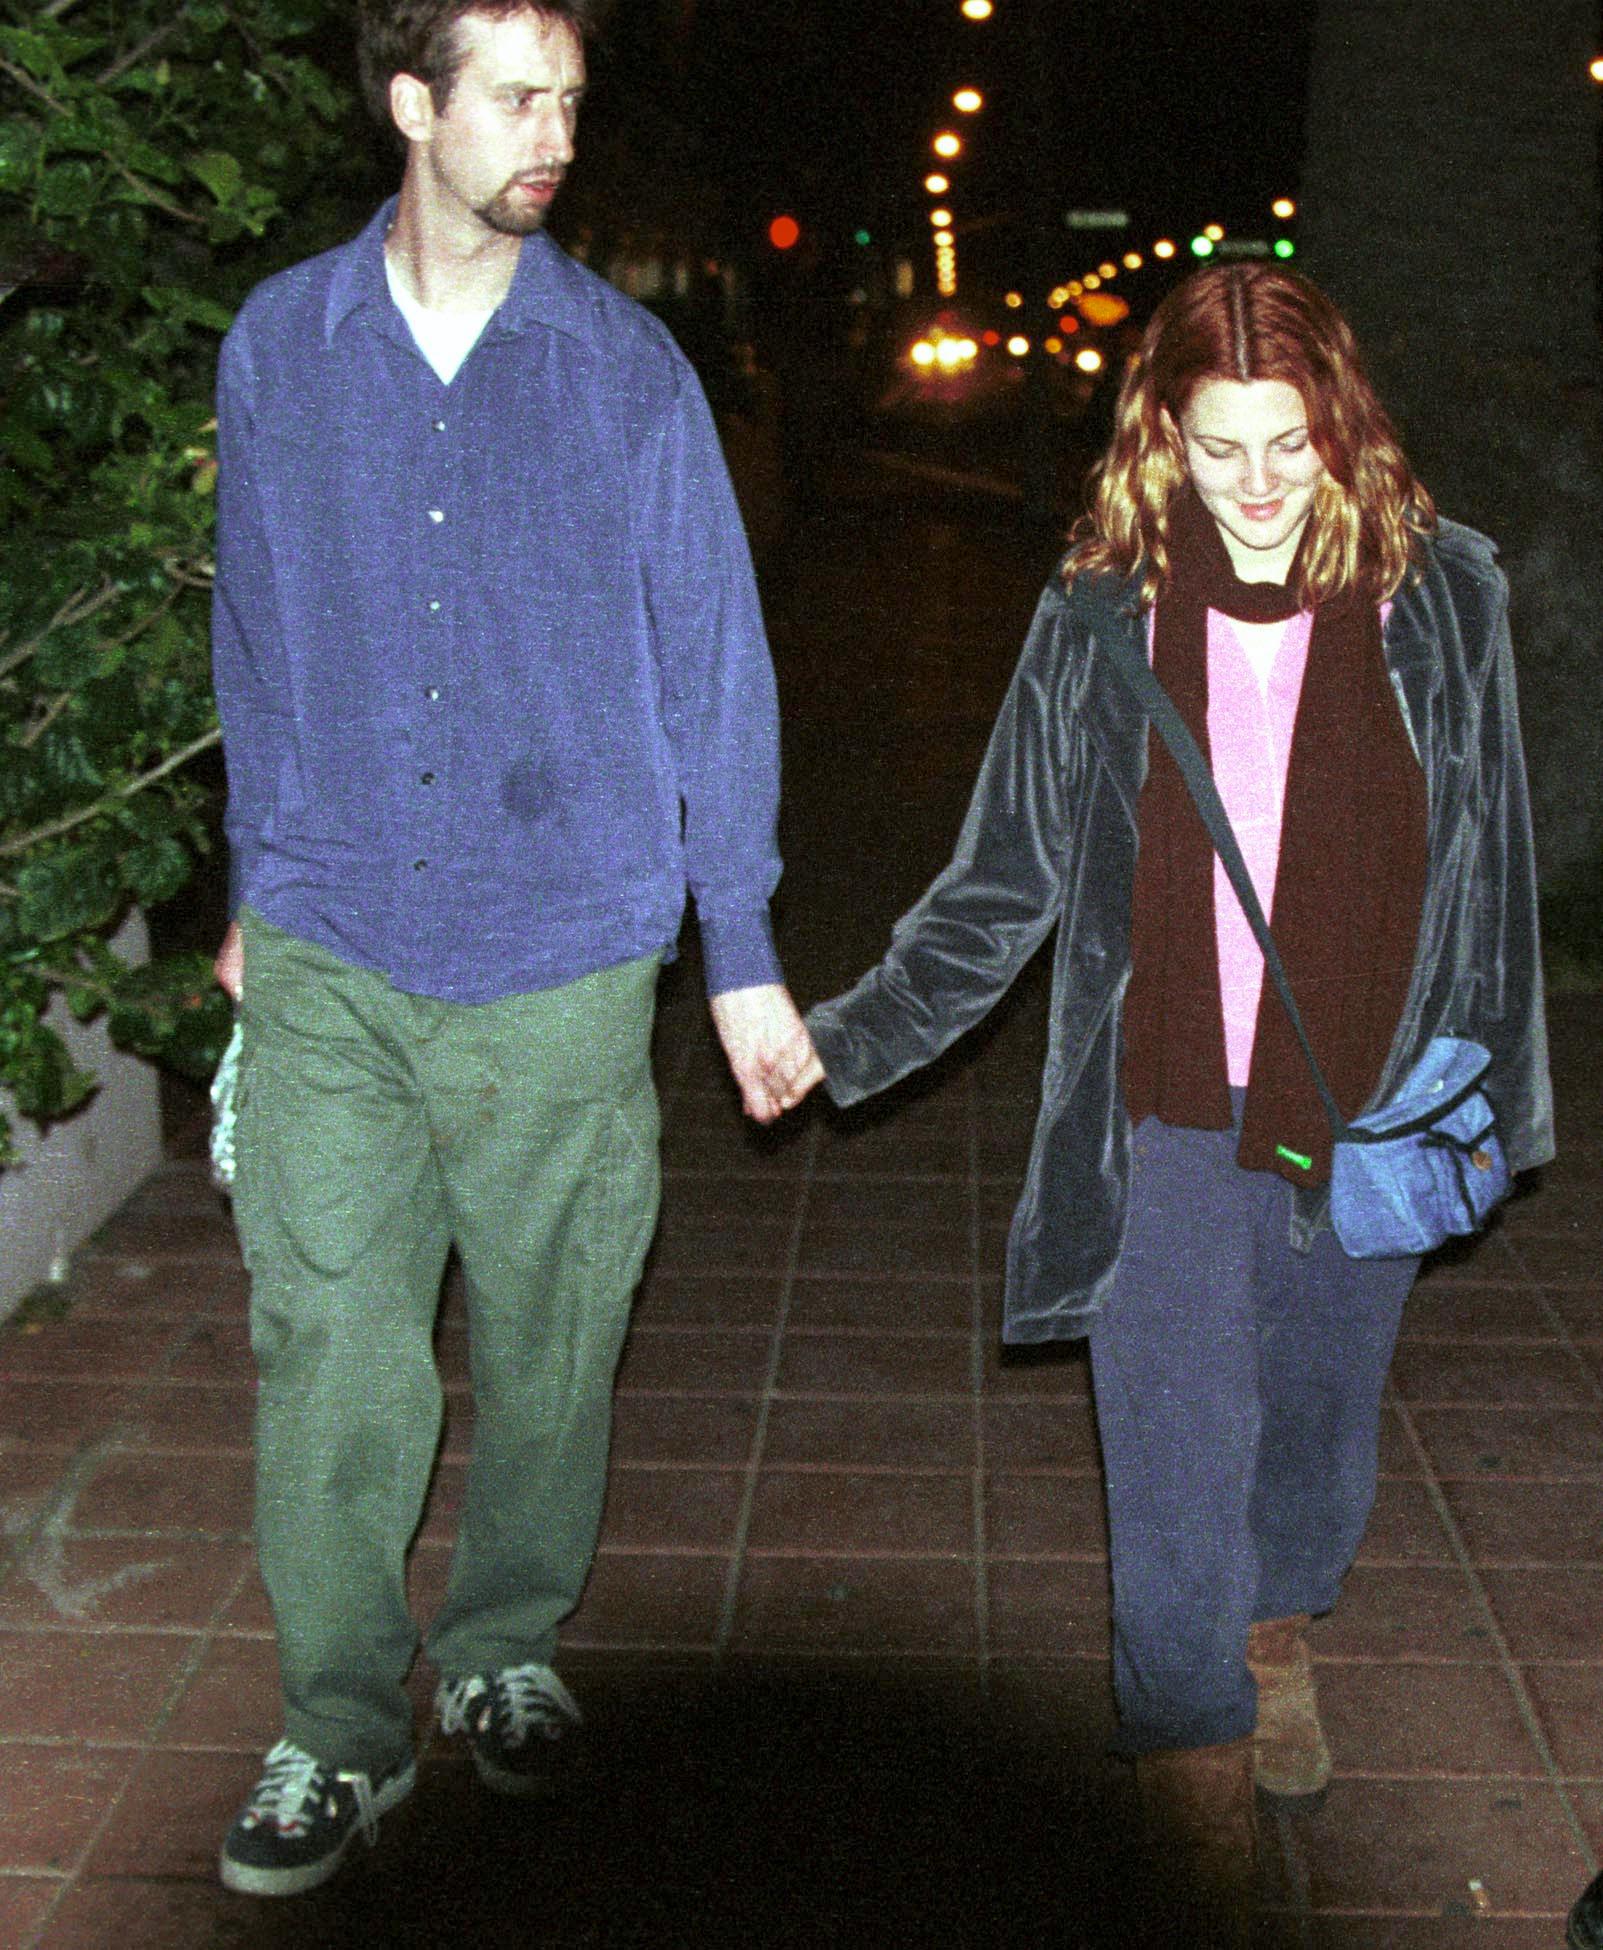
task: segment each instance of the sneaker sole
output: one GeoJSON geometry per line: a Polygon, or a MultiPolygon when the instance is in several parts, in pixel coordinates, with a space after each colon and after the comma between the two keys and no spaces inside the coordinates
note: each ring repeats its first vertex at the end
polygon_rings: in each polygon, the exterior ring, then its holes
{"type": "MultiPolygon", "coordinates": [[[[225,1853],[220,1856],[220,1878],[225,1888],[236,1893],[269,1897],[293,1896],[320,1886],[335,1875],[351,1845],[361,1832],[361,1822],[353,1822],[338,1846],[319,1860],[290,1868],[273,1868],[235,1861],[225,1853]]],[[[409,1795],[416,1783],[416,1763],[411,1763],[391,1776],[374,1792],[373,1813],[375,1820],[393,1810],[409,1795]]]]}

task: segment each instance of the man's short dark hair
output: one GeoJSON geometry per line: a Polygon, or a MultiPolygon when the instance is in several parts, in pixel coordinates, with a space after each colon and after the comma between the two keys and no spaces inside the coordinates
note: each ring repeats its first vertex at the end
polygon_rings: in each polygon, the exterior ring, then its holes
{"type": "Polygon", "coordinates": [[[528,11],[568,23],[586,40],[599,32],[608,8],[608,0],[360,0],[358,30],[358,66],[365,98],[373,115],[384,125],[390,125],[389,87],[398,72],[413,75],[427,83],[437,112],[444,112],[465,57],[457,30],[460,20],[470,14],[503,20],[528,11]]]}

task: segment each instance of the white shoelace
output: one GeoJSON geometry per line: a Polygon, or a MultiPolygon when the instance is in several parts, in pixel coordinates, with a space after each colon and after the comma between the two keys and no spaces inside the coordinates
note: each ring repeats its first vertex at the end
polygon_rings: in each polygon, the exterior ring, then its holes
{"type": "Polygon", "coordinates": [[[582,1716],[576,1700],[550,1666],[532,1663],[497,1671],[490,1682],[478,1674],[440,1687],[438,1700],[442,1731],[446,1734],[482,1731],[499,1695],[506,1715],[505,1744],[511,1747],[524,1745],[532,1731],[554,1739],[560,1735],[562,1723],[581,1724],[582,1716]]]}
{"type": "Polygon", "coordinates": [[[441,1684],[436,1695],[442,1732],[447,1735],[476,1731],[479,1717],[476,1712],[470,1717],[470,1712],[480,1700],[488,1700],[489,1690],[482,1678],[475,1676],[462,1680],[441,1684]]]}
{"type": "Polygon", "coordinates": [[[272,1822],[282,1833],[309,1826],[320,1805],[327,1801],[336,1782],[344,1782],[353,1792],[359,1825],[370,1846],[377,1840],[377,1822],[371,1781],[365,1773],[332,1771],[289,1740],[281,1740],[266,1756],[263,1774],[246,1814],[262,1823],[272,1822]]]}

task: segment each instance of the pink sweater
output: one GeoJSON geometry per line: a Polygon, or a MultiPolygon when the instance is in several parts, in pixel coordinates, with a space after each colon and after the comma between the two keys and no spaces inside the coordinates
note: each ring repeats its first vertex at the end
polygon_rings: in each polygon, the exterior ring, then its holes
{"type": "MultiPolygon", "coordinates": [[[[1312,627],[1312,612],[1302,612],[1280,623],[1245,623],[1210,610],[1208,618],[1208,731],[1214,778],[1265,914],[1272,922],[1289,757],[1312,627]]],[[[1218,858],[1214,862],[1215,917],[1229,1083],[1244,1087],[1248,1080],[1264,969],[1263,955],[1218,858]]]]}
{"type": "MultiPolygon", "coordinates": [[[[1207,654],[1208,734],[1213,776],[1265,915],[1271,922],[1291,744],[1312,628],[1312,612],[1302,612],[1280,623],[1246,623],[1209,610],[1207,654]]],[[[1244,1088],[1248,1081],[1264,967],[1261,951],[1220,862],[1214,859],[1216,933],[1229,1083],[1244,1088]]],[[[1148,617],[1148,656],[1152,656],[1156,613],[1148,617]]]]}

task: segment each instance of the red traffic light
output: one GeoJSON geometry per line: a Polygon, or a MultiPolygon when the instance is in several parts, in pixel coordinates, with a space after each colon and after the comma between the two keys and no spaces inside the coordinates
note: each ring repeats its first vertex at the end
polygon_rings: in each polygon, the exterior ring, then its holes
{"type": "Polygon", "coordinates": [[[787,251],[796,245],[800,237],[800,226],[794,218],[788,215],[781,215],[774,218],[768,228],[769,241],[776,250],[787,251]]]}

